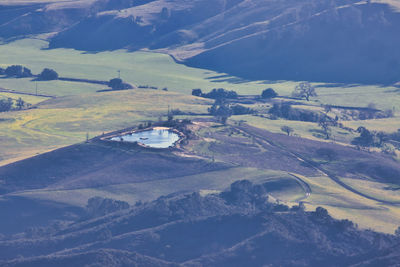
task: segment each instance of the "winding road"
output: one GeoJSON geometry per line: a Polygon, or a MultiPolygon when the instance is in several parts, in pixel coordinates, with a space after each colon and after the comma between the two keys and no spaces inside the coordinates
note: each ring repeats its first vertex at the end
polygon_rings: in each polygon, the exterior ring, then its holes
{"type": "MultiPolygon", "coordinates": [[[[238,126],[230,125],[235,129],[244,133],[254,138],[255,141],[265,148],[268,148],[268,146],[272,146],[279,149],[287,155],[293,157],[302,162],[305,163],[323,175],[329,178],[334,182],[345,189],[351,192],[367,199],[379,202],[383,204],[396,205],[400,205],[400,201],[392,201],[384,200],[368,195],[357,190],[343,182],[336,175],[320,166],[313,161],[305,157],[298,153],[294,152],[290,150],[286,147],[280,144],[279,145],[269,140],[266,140],[264,136],[261,136],[255,133],[250,130],[251,126],[244,124],[244,126],[238,126]]],[[[304,181],[300,178],[291,174],[298,181],[302,183],[308,185],[304,188],[306,193],[306,198],[312,193],[309,185],[304,181]]]]}

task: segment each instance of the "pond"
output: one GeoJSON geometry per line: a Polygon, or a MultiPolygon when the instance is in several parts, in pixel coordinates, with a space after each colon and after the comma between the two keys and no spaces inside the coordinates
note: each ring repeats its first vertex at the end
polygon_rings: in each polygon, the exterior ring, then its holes
{"type": "Polygon", "coordinates": [[[155,129],[137,132],[111,138],[112,141],[129,142],[137,142],[146,146],[154,148],[167,148],[173,146],[180,138],[178,134],[168,129],[159,129],[155,128],[155,129]]]}

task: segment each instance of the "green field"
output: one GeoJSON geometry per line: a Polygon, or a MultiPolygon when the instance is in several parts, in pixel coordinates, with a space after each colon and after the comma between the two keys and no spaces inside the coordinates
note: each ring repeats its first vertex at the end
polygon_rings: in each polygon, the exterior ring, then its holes
{"type": "Polygon", "coordinates": [[[174,109],[178,108],[186,112],[205,113],[210,102],[209,100],[169,92],[137,89],[139,90],[99,93],[60,97],[39,104],[36,109],[0,113],[0,128],[1,136],[0,165],[60,147],[84,141],[87,133],[92,137],[108,132],[129,127],[149,120],[156,121],[162,116],[166,117],[168,106],[174,109]]]}
{"type": "MultiPolygon", "coordinates": [[[[313,210],[318,206],[322,206],[328,209],[330,214],[336,218],[347,218],[358,224],[362,228],[369,228],[382,232],[393,233],[396,228],[400,225],[400,208],[396,205],[382,204],[359,196],[339,186],[327,177],[302,177],[310,185],[313,192],[306,201],[308,209],[313,210]]],[[[377,184],[368,184],[368,182],[351,179],[345,179],[345,181],[352,185],[357,185],[370,195],[377,196],[382,196],[382,190],[373,188],[377,184]]],[[[396,193],[396,196],[392,195],[389,199],[400,199],[396,193]]]]}
{"type": "MultiPolygon", "coordinates": [[[[31,69],[33,73],[40,73],[43,68],[54,68],[61,77],[67,77],[100,80],[108,80],[117,76],[117,71],[121,70],[121,78],[125,81],[137,85],[148,85],[163,88],[173,91],[190,94],[192,89],[201,88],[206,91],[215,88],[223,87],[245,93],[259,94],[267,86],[257,82],[231,83],[222,80],[228,78],[213,78],[222,74],[202,69],[191,68],[175,63],[171,57],[164,54],[145,52],[138,52],[130,53],[124,50],[95,53],[85,53],[70,49],[62,49],[46,50],[47,42],[36,39],[24,39],[0,46],[0,67],[17,64],[23,65],[31,69]]],[[[83,92],[91,92],[100,86],[91,87],[78,85],[76,89],[67,90],[71,85],[62,86],[62,92],[54,88],[60,86],[60,82],[48,82],[48,86],[40,81],[39,86],[41,93],[53,95],[68,94],[75,94],[83,92]]],[[[6,82],[0,81],[0,85],[12,89],[23,91],[33,92],[35,85],[26,81],[22,82],[12,79],[6,82]]],[[[286,88],[281,83],[279,87],[286,88]]]]}

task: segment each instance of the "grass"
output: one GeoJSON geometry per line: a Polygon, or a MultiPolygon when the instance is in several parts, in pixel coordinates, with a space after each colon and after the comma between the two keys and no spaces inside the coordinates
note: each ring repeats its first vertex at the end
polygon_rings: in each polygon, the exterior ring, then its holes
{"type": "MultiPolygon", "coordinates": [[[[87,204],[87,199],[94,196],[99,196],[122,200],[133,204],[137,201],[149,201],[154,200],[161,196],[179,192],[207,191],[216,192],[226,190],[234,181],[245,179],[258,183],[263,183],[275,180],[279,178],[293,180],[290,176],[282,172],[261,170],[253,168],[242,168],[241,167],[217,171],[214,171],[172,179],[114,185],[95,188],[87,188],[67,190],[54,190],[50,189],[36,190],[17,193],[12,195],[21,196],[31,198],[54,201],[82,207],[87,204]]],[[[302,190],[299,186],[296,188],[283,188],[272,193],[273,197],[278,197],[282,200],[292,200],[302,194],[302,190]]]]}
{"type": "Polygon", "coordinates": [[[36,94],[36,84],[37,86],[37,93],[40,95],[58,96],[75,95],[93,93],[99,90],[106,89],[106,86],[94,84],[75,82],[69,82],[57,80],[55,81],[45,81],[35,82],[30,78],[14,79],[16,78],[2,78],[0,81],[0,87],[17,91],[17,92],[21,92],[33,94],[36,94]]]}
{"type": "Polygon", "coordinates": [[[170,92],[141,90],[135,90],[79,95],[81,96],[67,96],[49,100],[38,105],[38,109],[34,109],[12,112],[0,113],[0,127],[2,148],[0,152],[0,166],[8,163],[14,159],[24,158],[56,148],[84,141],[87,133],[92,137],[103,133],[125,128],[149,120],[157,121],[160,116],[166,116],[169,104],[171,108],[178,108],[183,111],[189,112],[204,113],[210,101],[194,97],[182,95],[170,92]]]}
{"type": "Polygon", "coordinates": [[[344,144],[349,144],[356,135],[352,133],[346,131],[337,127],[330,127],[331,131],[331,139],[327,140],[322,136],[321,129],[317,123],[298,121],[291,121],[282,119],[272,120],[265,118],[256,116],[248,115],[243,115],[241,116],[233,116],[230,120],[240,121],[240,120],[244,121],[248,124],[255,127],[267,130],[274,133],[280,133],[284,134],[281,129],[282,126],[288,126],[294,129],[294,134],[307,139],[322,141],[326,141],[330,142],[333,140],[336,142],[344,144]]]}
{"type": "Polygon", "coordinates": [[[398,117],[392,117],[394,118],[376,119],[368,120],[346,121],[343,122],[344,126],[356,129],[361,126],[365,127],[369,130],[376,131],[382,131],[390,133],[393,132],[397,132],[397,131],[400,127],[400,118],[398,117]]]}
{"type": "MultiPolygon", "coordinates": [[[[155,86],[161,89],[166,87],[171,91],[190,94],[192,89],[200,88],[206,91],[221,87],[236,91],[241,94],[260,94],[263,89],[271,87],[281,96],[290,96],[297,83],[292,81],[247,81],[238,79],[225,74],[202,69],[187,67],[177,63],[169,56],[164,54],[147,52],[128,52],[124,50],[120,50],[95,53],[85,53],[71,49],[57,49],[49,50],[45,48],[49,45],[46,41],[37,39],[24,39],[0,45],[0,67],[5,67],[14,64],[22,64],[32,69],[33,73],[39,73],[45,67],[55,69],[61,76],[87,79],[108,80],[117,76],[117,71],[121,69],[121,77],[126,81],[138,85],[146,85],[155,86]]],[[[380,109],[400,108],[400,96],[395,87],[386,87],[375,85],[366,86],[362,85],[344,85],[332,87],[328,84],[314,83],[319,86],[316,90],[319,96],[311,99],[320,103],[327,104],[364,107],[373,102],[380,109]]],[[[42,93],[58,95],[85,93],[92,92],[100,86],[75,83],[75,85],[59,81],[57,82],[42,82],[38,83],[42,93]]],[[[0,85],[12,89],[32,92],[35,87],[31,81],[24,79],[19,80],[13,79],[0,80],[0,85]]]]}
{"type": "Polygon", "coordinates": [[[33,105],[39,103],[48,99],[50,99],[46,97],[36,96],[21,94],[12,93],[0,92],[0,99],[3,98],[11,98],[14,100],[16,100],[20,98],[24,100],[25,102],[33,105]]]}
{"type": "MultiPolygon", "coordinates": [[[[202,69],[191,68],[175,63],[173,59],[169,56],[164,54],[145,52],[138,52],[130,53],[124,50],[96,53],[85,53],[70,49],[59,49],[49,50],[45,49],[49,43],[45,41],[34,39],[25,39],[6,44],[0,45],[0,62],[2,67],[14,64],[22,64],[32,69],[33,73],[40,73],[44,67],[55,69],[61,77],[67,77],[102,80],[108,80],[117,76],[117,71],[121,69],[121,78],[128,82],[138,85],[147,85],[159,87],[161,89],[166,87],[172,91],[190,94],[192,89],[197,88],[201,88],[206,91],[221,87],[247,94],[260,94],[268,85],[261,84],[257,81],[253,82],[231,83],[221,78],[216,78],[222,74],[202,69]]],[[[29,90],[31,93],[35,85],[26,82],[18,84],[15,79],[6,84],[10,89],[29,90]],[[15,85],[11,84],[16,81],[15,85]]],[[[55,94],[56,90],[42,86],[42,81],[38,84],[44,93],[55,94]]],[[[87,92],[87,88],[82,88],[81,92],[87,92]]],[[[0,80],[0,87],[4,84],[0,80]]],[[[279,85],[280,89],[286,86],[279,85]]],[[[74,93],[79,93],[78,88],[74,93]]]]}
{"type": "Polygon", "coordinates": [[[341,180],[355,189],[365,194],[382,200],[389,201],[393,201],[400,202],[400,191],[398,190],[391,190],[387,188],[395,187],[395,185],[391,185],[377,182],[358,179],[341,178],[341,180]]]}
{"type": "Polygon", "coordinates": [[[386,87],[375,85],[358,85],[352,86],[348,86],[328,87],[319,87],[316,91],[318,95],[317,100],[324,104],[339,105],[343,106],[366,107],[370,103],[374,103],[378,109],[382,109],[383,110],[395,108],[395,110],[400,110],[400,96],[398,92],[399,89],[395,87],[386,87]]]}
{"type": "MultiPolygon", "coordinates": [[[[312,193],[306,201],[308,210],[312,210],[319,206],[325,207],[334,218],[346,218],[358,224],[362,228],[370,228],[380,232],[393,233],[396,228],[400,225],[400,208],[397,206],[382,204],[376,202],[362,197],[351,192],[339,186],[327,177],[305,177],[303,178],[311,187],[312,193]]],[[[358,180],[353,182],[357,184],[358,180]]]]}

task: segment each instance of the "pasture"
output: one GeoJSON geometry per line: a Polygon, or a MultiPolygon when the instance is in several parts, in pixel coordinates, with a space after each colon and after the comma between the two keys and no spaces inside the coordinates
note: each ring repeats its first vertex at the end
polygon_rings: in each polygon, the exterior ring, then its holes
{"type": "Polygon", "coordinates": [[[210,102],[209,100],[179,94],[171,92],[142,90],[137,90],[109,92],[72,96],[68,96],[47,100],[37,105],[37,108],[26,110],[0,113],[0,128],[1,136],[0,165],[48,151],[57,148],[85,141],[87,133],[90,138],[105,133],[149,121],[158,121],[160,117],[166,118],[168,108],[179,109],[184,112],[205,113],[210,102]]]}

